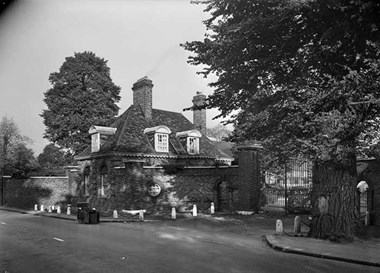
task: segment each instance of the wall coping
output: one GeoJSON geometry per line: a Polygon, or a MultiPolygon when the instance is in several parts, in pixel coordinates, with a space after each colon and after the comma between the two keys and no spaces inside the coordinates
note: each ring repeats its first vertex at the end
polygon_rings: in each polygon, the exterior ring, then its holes
{"type": "Polygon", "coordinates": [[[251,145],[246,145],[238,146],[237,149],[240,150],[254,150],[263,149],[263,146],[260,144],[253,144],[251,145]]]}

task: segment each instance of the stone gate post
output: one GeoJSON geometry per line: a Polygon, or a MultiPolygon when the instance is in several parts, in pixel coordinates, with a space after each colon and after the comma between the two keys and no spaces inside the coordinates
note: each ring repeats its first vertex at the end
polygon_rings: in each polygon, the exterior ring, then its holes
{"type": "Polygon", "coordinates": [[[260,158],[260,153],[263,147],[259,144],[250,145],[242,146],[238,147],[238,159],[239,163],[238,168],[238,185],[237,199],[235,203],[236,209],[245,210],[253,210],[257,212],[261,209],[260,205],[261,183],[260,158]]]}

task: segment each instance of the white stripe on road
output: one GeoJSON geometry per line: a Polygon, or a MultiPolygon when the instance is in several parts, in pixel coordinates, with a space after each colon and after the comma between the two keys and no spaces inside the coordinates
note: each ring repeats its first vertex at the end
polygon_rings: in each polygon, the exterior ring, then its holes
{"type": "Polygon", "coordinates": [[[58,238],[56,238],[56,237],[52,239],[62,242],[65,240],[58,238]]]}

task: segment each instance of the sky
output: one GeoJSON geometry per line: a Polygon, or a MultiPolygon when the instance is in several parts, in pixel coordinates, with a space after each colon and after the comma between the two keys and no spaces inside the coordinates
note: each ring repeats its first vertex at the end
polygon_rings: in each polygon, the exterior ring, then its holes
{"type": "MultiPolygon", "coordinates": [[[[187,41],[203,40],[206,29],[202,22],[210,16],[204,12],[205,5],[193,5],[188,0],[16,0],[0,15],[0,118],[6,116],[13,119],[23,135],[31,138],[33,142],[30,146],[37,156],[49,142],[43,135],[45,128],[40,113],[47,108],[43,101],[45,92],[51,87],[48,80],[50,73],[57,72],[67,57],[73,56],[75,52],[93,51],[97,56],[107,60],[113,82],[121,87],[119,107],[121,115],[132,103],[132,84],[142,77],[147,76],[153,81],[153,108],[178,112],[192,105],[192,99],[198,90],[207,95],[212,94],[212,89],[207,85],[210,81],[195,73],[202,69],[188,64],[187,59],[190,54],[178,45],[187,41]]],[[[211,120],[218,114],[217,110],[207,110],[207,127],[215,127],[222,120],[211,120]]],[[[182,113],[192,122],[192,112],[187,111],[182,113]]]]}

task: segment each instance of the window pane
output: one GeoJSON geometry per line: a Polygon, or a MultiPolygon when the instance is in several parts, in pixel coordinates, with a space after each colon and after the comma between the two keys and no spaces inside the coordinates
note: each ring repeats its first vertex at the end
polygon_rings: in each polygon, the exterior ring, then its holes
{"type": "Polygon", "coordinates": [[[166,134],[156,134],[156,151],[161,152],[168,152],[168,135],[166,134]]]}

